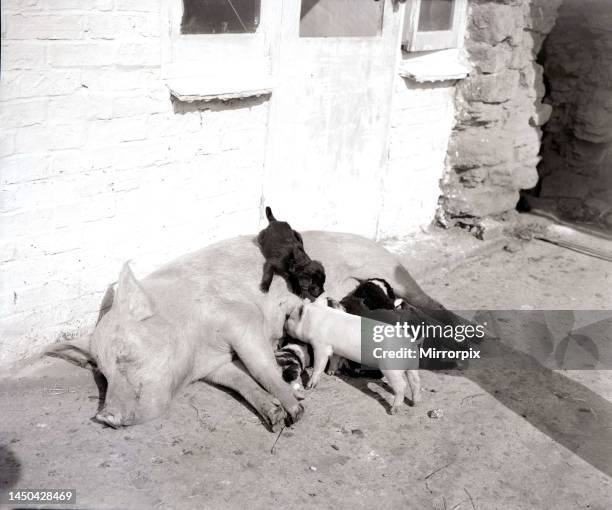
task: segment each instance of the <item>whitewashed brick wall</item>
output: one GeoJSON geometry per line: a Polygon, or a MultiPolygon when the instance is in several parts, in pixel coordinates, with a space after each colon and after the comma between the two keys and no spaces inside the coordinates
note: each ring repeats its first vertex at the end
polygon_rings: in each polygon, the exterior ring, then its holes
{"type": "MultiPolygon", "coordinates": [[[[136,274],[142,276],[172,258],[222,238],[256,231],[259,226],[268,107],[266,98],[211,104],[201,108],[172,102],[161,77],[160,59],[161,45],[159,3],[139,0],[2,0],[2,65],[0,83],[0,369],[39,351],[45,345],[57,339],[90,330],[96,318],[102,296],[125,260],[132,259],[136,274]]],[[[452,86],[423,87],[398,79],[393,106],[389,165],[384,176],[380,237],[404,236],[431,222],[435,212],[452,118],[452,86]]],[[[336,200],[342,190],[330,190],[330,200],[336,200]]]]}
{"type": "Polygon", "coordinates": [[[210,105],[203,110],[173,104],[160,75],[160,23],[158,2],[115,0],[2,0],[2,60],[0,96],[0,366],[5,366],[63,335],[91,327],[107,284],[115,280],[123,262],[131,258],[137,274],[143,275],[165,261],[216,240],[258,229],[268,103],[264,100],[248,100],[226,105],[210,105]]]}
{"type": "Polygon", "coordinates": [[[434,218],[440,193],[440,181],[444,174],[447,147],[454,121],[454,98],[455,88],[453,82],[443,82],[422,84],[398,77],[395,84],[395,94],[393,100],[388,164],[383,184],[383,206],[379,221],[379,237],[383,239],[417,232],[430,226],[434,218]]]}

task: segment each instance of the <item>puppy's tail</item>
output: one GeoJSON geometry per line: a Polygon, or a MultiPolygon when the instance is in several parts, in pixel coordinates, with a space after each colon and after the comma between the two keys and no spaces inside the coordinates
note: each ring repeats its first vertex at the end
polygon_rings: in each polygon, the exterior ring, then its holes
{"type": "Polygon", "coordinates": [[[269,222],[276,221],[277,221],[272,212],[271,208],[268,205],[265,210],[266,214],[266,216],[269,222]]]}

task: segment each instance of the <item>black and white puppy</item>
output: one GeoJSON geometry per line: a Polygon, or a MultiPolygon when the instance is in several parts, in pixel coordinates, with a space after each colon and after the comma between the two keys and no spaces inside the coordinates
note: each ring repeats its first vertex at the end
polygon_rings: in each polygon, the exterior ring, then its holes
{"type": "Polygon", "coordinates": [[[283,346],[275,351],[276,360],[282,374],[283,380],[292,386],[296,390],[303,390],[302,375],[311,362],[311,354],[310,356],[311,347],[304,343],[290,337],[285,337],[281,345],[283,346]]]}
{"type": "Polygon", "coordinates": [[[266,207],[266,216],[269,222],[268,227],[259,233],[257,240],[265,260],[260,288],[264,293],[268,292],[274,275],[278,274],[286,280],[294,294],[307,299],[314,300],[324,292],[325,272],[323,265],[319,262],[311,259],[305,252],[301,235],[292,229],[288,222],[279,221],[274,217],[270,207],[266,207]]]}
{"type": "MultiPolygon", "coordinates": [[[[340,303],[345,309],[349,306],[360,308],[359,301],[368,310],[387,310],[402,309],[405,305],[404,300],[397,297],[392,287],[386,280],[379,278],[372,278],[365,280],[356,280],[360,283],[353,291],[343,298],[340,303]]],[[[347,313],[353,313],[347,309],[347,313]]]]}
{"type": "MultiPolygon", "coordinates": [[[[332,303],[328,302],[328,306],[341,309],[350,314],[393,323],[398,320],[393,312],[407,307],[403,299],[397,297],[391,285],[385,280],[381,278],[372,278],[365,280],[356,280],[360,283],[352,292],[347,295],[338,303],[332,303]]],[[[326,373],[332,375],[346,369],[353,375],[371,374],[379,371],[365,368],[359,364],[333,355],[326,373]]]]}
{"type": "MultiPolygon", "coordinates": [[[[374,278],[360,282],[357,288],[342,299],[339,304],[347,313],[387,323],[405,322],[418,324],[422,323],[432,325],[442,325],[423,311],[410,305],[402,299],[397,297],[389,283],[382,279],[374,278]]],[[[423,340],[423,348],[435,347],[439,349],[460,350],[466,349],[466,343],[459,343],[454,340],[438,336],[429,336],[423,340]]],[[[420,359],[420,367],[430,369],[446,369],[456,367],[456,362],[430,359],[420,359]]],[[[347,366],[353,374],[358,375],[369,372],[355,363],[349,362],[344,365],[344,361],[334,360],[332,361],[339,366],[347,366]]]]}

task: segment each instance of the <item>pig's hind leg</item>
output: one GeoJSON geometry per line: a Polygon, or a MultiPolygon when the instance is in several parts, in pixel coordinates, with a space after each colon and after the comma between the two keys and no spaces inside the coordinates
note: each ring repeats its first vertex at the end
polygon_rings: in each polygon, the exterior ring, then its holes
{"type": "Polygon", "coordinates": [[[259,414],[272,431],[278,431],[284,424],[287,415],[282,406],[280,401],[264,390],[253,378],[246,370],[242,362],[237,359],[218,368],[206,377],[207,381],[233,390],[242,396],[259,414]]]}

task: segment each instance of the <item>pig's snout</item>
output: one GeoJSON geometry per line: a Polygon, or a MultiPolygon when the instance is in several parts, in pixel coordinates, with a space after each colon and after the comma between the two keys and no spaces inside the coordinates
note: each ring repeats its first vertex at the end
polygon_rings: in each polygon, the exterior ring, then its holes
{"type": "Polygon", "coordinates": [[[120,412],[104,409],[95,416],[96,420],[109,426],[113,428],[118,428],[124,426],[129,425],[128,421],[120,412]]]}

